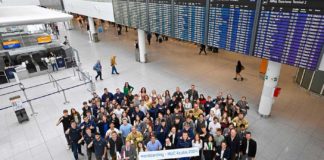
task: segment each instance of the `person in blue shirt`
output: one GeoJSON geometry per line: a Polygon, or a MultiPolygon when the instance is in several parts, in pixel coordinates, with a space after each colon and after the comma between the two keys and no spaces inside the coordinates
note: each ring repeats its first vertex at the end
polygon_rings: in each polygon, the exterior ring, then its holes
{"type": "Polygon", "coordinates": [[[157,107],[153,105],[151,108],[151,109],[148,110],[150,117],[154,118],[153,119],[153,121],[155,121],[158,115],[158,111],[159,111],[157,107]]]}
{"type": "Polygon", "coordinates": [[[147,144],[146,149],[147,147],[147,151],[157,151],[162,149],[162,146],[159,140],[156,140],[156,138],[153,134],[151,137],[151,139],[147,144]]]}
{"type": "Polygon", "coordinates": [[[118,102],[116,103],[121,104],[124,98],[124,93],[121,92],[119,88],[117,88],[116,91],[115,95],[114,93],[114,99],[118,102]]]}
{"type": "Polygon", "coordinates": [[[86,148],[86,149],[88,160],[91,160],[92,154],[94,151],[93,147],[88,147],[88,146],[95,138],[95,134],[91,133],[91,129],[89,128],[87,128],[86,131],[86,133],[82,135],[84,136],[79,140],[79,144],[83,143],[81,142],[84,141],[86,148]]]}
{"type": "Polygon", "coordinates": [[[179,132],[179,138],[185,131],[187,133],[190,139],[193,139],[194,137],[194,132],[192,128],[191,129],[189,124],[185,122],[184,125],[183,129],[179,132]]]}
{"type": "Polygon", "coordinates": [[[96,125],[93,121],[89,120],[87,116],[86,116],[84,117],[83,118],[84,122],[81,123],[79,127],[81,128],[81,131],[82,129],[84,134],[86,129],[86,128],[90,128],[93,134],[94,132],[95,134],[96,125]]]}
{"type": "Polygon", "coordinates": [[[102,79],[103,81],[102,77],[102,66],[100,62],[100,61],[99,59],[95,65],[94,64],[93,71],[94,69],[97,73],[96,77],[95,78],[96,81],[99,76],[101,81],[102,79]]]}
{"type": "Polygon", "coordinates": [[[109,123],[106,115],[103,115],[102,118],[101,122],[100,120],[99,122],[97,126],[98,126],[99,132],[101,137],[104,138],[107,131],[108,131],[109,127],[109,123]]]}
{"type": "Polygon", "coordinates": [[[92,147],[93,146],[94,148],[96,159],[99,160],[105,159],[105,157],[107,150],[107,144],[105,140],[101,138],[99,133],[96,133],[95,138],[88,146],[88,147],[92,147]]]}
{"type": "Polygon", "coordinates": [[[124,143],[125,141],[125,140],[128,135],[131,131],[132,125],[128,123],[126,118],[123,118],[122,123],[122,124],[119,129],[121,133],[121,136],[123,140],[124,143]]]}

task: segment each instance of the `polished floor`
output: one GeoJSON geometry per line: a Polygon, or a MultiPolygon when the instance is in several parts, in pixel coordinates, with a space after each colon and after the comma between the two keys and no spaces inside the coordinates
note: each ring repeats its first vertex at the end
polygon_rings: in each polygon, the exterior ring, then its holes
{"type": "MultiPolygon", "coordinates": [[[[260,118],[257,111],[263,84],[263,80],[258,71],[260,59],[221,51],[217,54],[209,52],[207,56],[198,54],[199,48],[192,44],[171,40],[159,44],[154,41],[148,47],[148,63],[139,63],[135,61],[134,48],[134,42],[137,33],[131,29],[128,33],[123,32],[123,36],[117,36],[115,28],[110,27],[108,31],[99,35],[100,43],[89,43],[87,32],[76,29],[67,32],[72,46],[79,50],[83,70],[87,70],[94,76],[92,66],[99,58],[104,66],[103,75],[104,81],[96,81],[97,92],[101,94],[104,87],[112,91],[123,86],[124,82],[128,81],[137,91],[144,86],[149,90],[155,89],[160,93],[167,89],[174,91],[177,85],[183,90],[188,89],[191,84],[196,84],[199,93],[214,96],[221,91],[225,94],[231,93],[236,100],[243,95],[247,96],[251,108],[247,117],[250,123],[249,128],[258,144],[257,159],[262,160],[317,160],[324,159],[324,98],[312,94],[297,86],[294,82],[294,78],[297,68],[283,65],[279,82],[282,92],[273,105],[272,116],[266,119],[260,118]],[[242,82],[233,80],[236,60],[241,60],[245,68],[243,75],[247,79],[242,82]],[[118,75],[110,75],[109,58],[113,55],[117,55],[118,71],[122,74],[118,75]]],[[[0,150],[1,160],[21,160],[73,159],[72,153],[67,149],[61,126],[54,126],[62,113],[62,109],[74,107],[80,110],[82,102],[92,96],[87,90],[87,86],[80,86],[66,92],[69,104],[65,105],[62,93],[46,97],[32,102],[34,108],[38,115],[31,117],[29,122],[19,124],[12,109],[0,110],[0,150]]],[[[64,88],[83,83],[69,70],[64,70],[53,74],[54,78],[73,77],[58,82],[64,88]]],[[[56,91],[52,84],[27,90],[27,98],[32,98],[56,91]]],[[[48,75],[22,80],[26,87],[49,81],[48,75]]],[[[20,92],[0,97],[0,108],[10,105],[8,98],[15,95],[24,95],[20,92]]],[[[1,94],[18,89],[16,86],[11,88],[0,89],[1,94]]],[[[26,104],[27,112],[31,114],[30,107],[26,104]]]]}

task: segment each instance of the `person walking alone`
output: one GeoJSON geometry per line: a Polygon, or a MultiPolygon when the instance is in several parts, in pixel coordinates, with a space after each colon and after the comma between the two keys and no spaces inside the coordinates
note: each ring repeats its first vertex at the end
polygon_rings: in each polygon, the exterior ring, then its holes
{"type": "Polygon", "coordinates": [[[93,68],[97,73],[96,77],[95,78],[96,81],[99,76],[101,81],[102,79],[103,81],[102,77],[102,66],[100,62],[100,60],[98,60],[96,64],[95,64],[93,68]]]}
{"type": "Polygon", "coordinates": [[[242,70],[244,70],[244,66],[242,65],[240,61],[238,61],[236,67],[236,75],[234,79],[235,80],[239,80],[238,78],[239,76],[242,82],[243,80],[243,78],[240,73],[241,73],[242,70]]]}
{"type": "Polygon", "coordinates": [[[116,62],[116,56],[112,56],[111,60],[112,74],[115,74],[115,72],[118,76],[119,74],[116,68],[117,63],[116,62]]]}

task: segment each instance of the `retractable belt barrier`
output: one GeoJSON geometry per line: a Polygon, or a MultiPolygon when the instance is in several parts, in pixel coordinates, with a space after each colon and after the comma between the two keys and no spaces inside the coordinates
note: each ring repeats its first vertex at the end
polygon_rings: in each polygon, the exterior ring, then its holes
{"type": "MultiPolygon", "coordinates": [[[[62,90],[53,92],[42,96],[30,99],[26,99],[28,100],[21,102],[24,103],[29,102],[42,98],[58,93],[62,92],[63,91],[69,90],[89,83],[91,82],[86,82],[81,84],[80,84],[70,87],[63,89],[62,90]]],[[[0,110],[4,110],[12,107],[13,106],[9,106],[1,108],[0,109],[0,110]]]]}
{"type": "MultiPolygon", "coordinates": [[[[47,82],[40,84],[32,86],[27,87],[24,89],[29,89],[40,86],[45,85],[51,83],[52,83],[52,81],[48,81],[50,82],[47,82]]],[[[22,90],[20,89],[18,90],[16,90],[2,94],[0,96],[2,96],[13,93],[20,91],[22,90]]],[[[60,81],[66,79],[71,78],[71,76],[67,77],[66,77],[58,79],[55,81],[60,81]]],[[[10,87],[14,86],[19,85],[19,83],[17,84],[11,85],[10,87]]],[[[9,86],[5,86],[7,87],[0,88],[0,89],[9,88],[9,86]]]]}

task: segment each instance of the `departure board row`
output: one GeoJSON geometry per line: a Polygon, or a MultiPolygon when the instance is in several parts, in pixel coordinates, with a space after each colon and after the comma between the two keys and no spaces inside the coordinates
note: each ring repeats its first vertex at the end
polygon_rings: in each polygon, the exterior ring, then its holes
{"type": "Polygon", "coordinates": [[[201,44],[204,43],[205,35],[205,24],[206,4],[206,0],[174,0],[175,5],[174,6],[174,33],[175,38],[177,38],[188,41],[199,43],[201,44]]]}
{"type": "Polygon", "coordinates": [[[215,0],[210,3],[209,16],[208,42],[208,45],[224,49],[235,52],[239,52],[245,54],[249,54],[250,49],[250,45],[253,28],[255,14],[255,10],[256,6],[255,0],[239,0],[235,1],[227,0],[215,0]]]}
{"type": "Polygon", "coordinates": [[[129,0],[128,3],[129,10],[130,14],[129,13],[130,19],[130,26],[135,28],[139,28],[144,30],[147,31],[149,30],[148,22],[147,11],[147,7],[146,0],[129,0]]]}
{"type": "Polygon", "coordinates": [[[147,31],[201,44],[207,43],[208,46],[216,47],[235,52],[246,54],[250,54],[257,57],[264,58],[274,61],[303,68],[316,70],[322,53],[324,42],[324,0],[237,0],[113,0],[114,12],[116,23],[127,25],[147,31]]]}
{"type": "Polygon", "coordinates": [[[126,25],[128,25],[129,21],[128,19],[127,0],[114,0],[113,2],[114,8],[115,6],[114,12],[115,22],[119,24],[126,25]]]}
{"type": "Polygon", "coordinates": [[[150,31],[153,32],[169,36],[171,36],[172,22],[172,9],[171,0],[149,0],[148,7],[149,5],[149,11],[150,31]]]}
{"type": "Polygon", "coordinates": [[[270,1],[264,0],[262,6],[257,35],[255,50],[254,52],[255,56],[290,65],[313,70],[317,68],[324,43],[324,24],[323,3],[315,0],[285,1],[279,4],[274,1],[270,1]]]}

